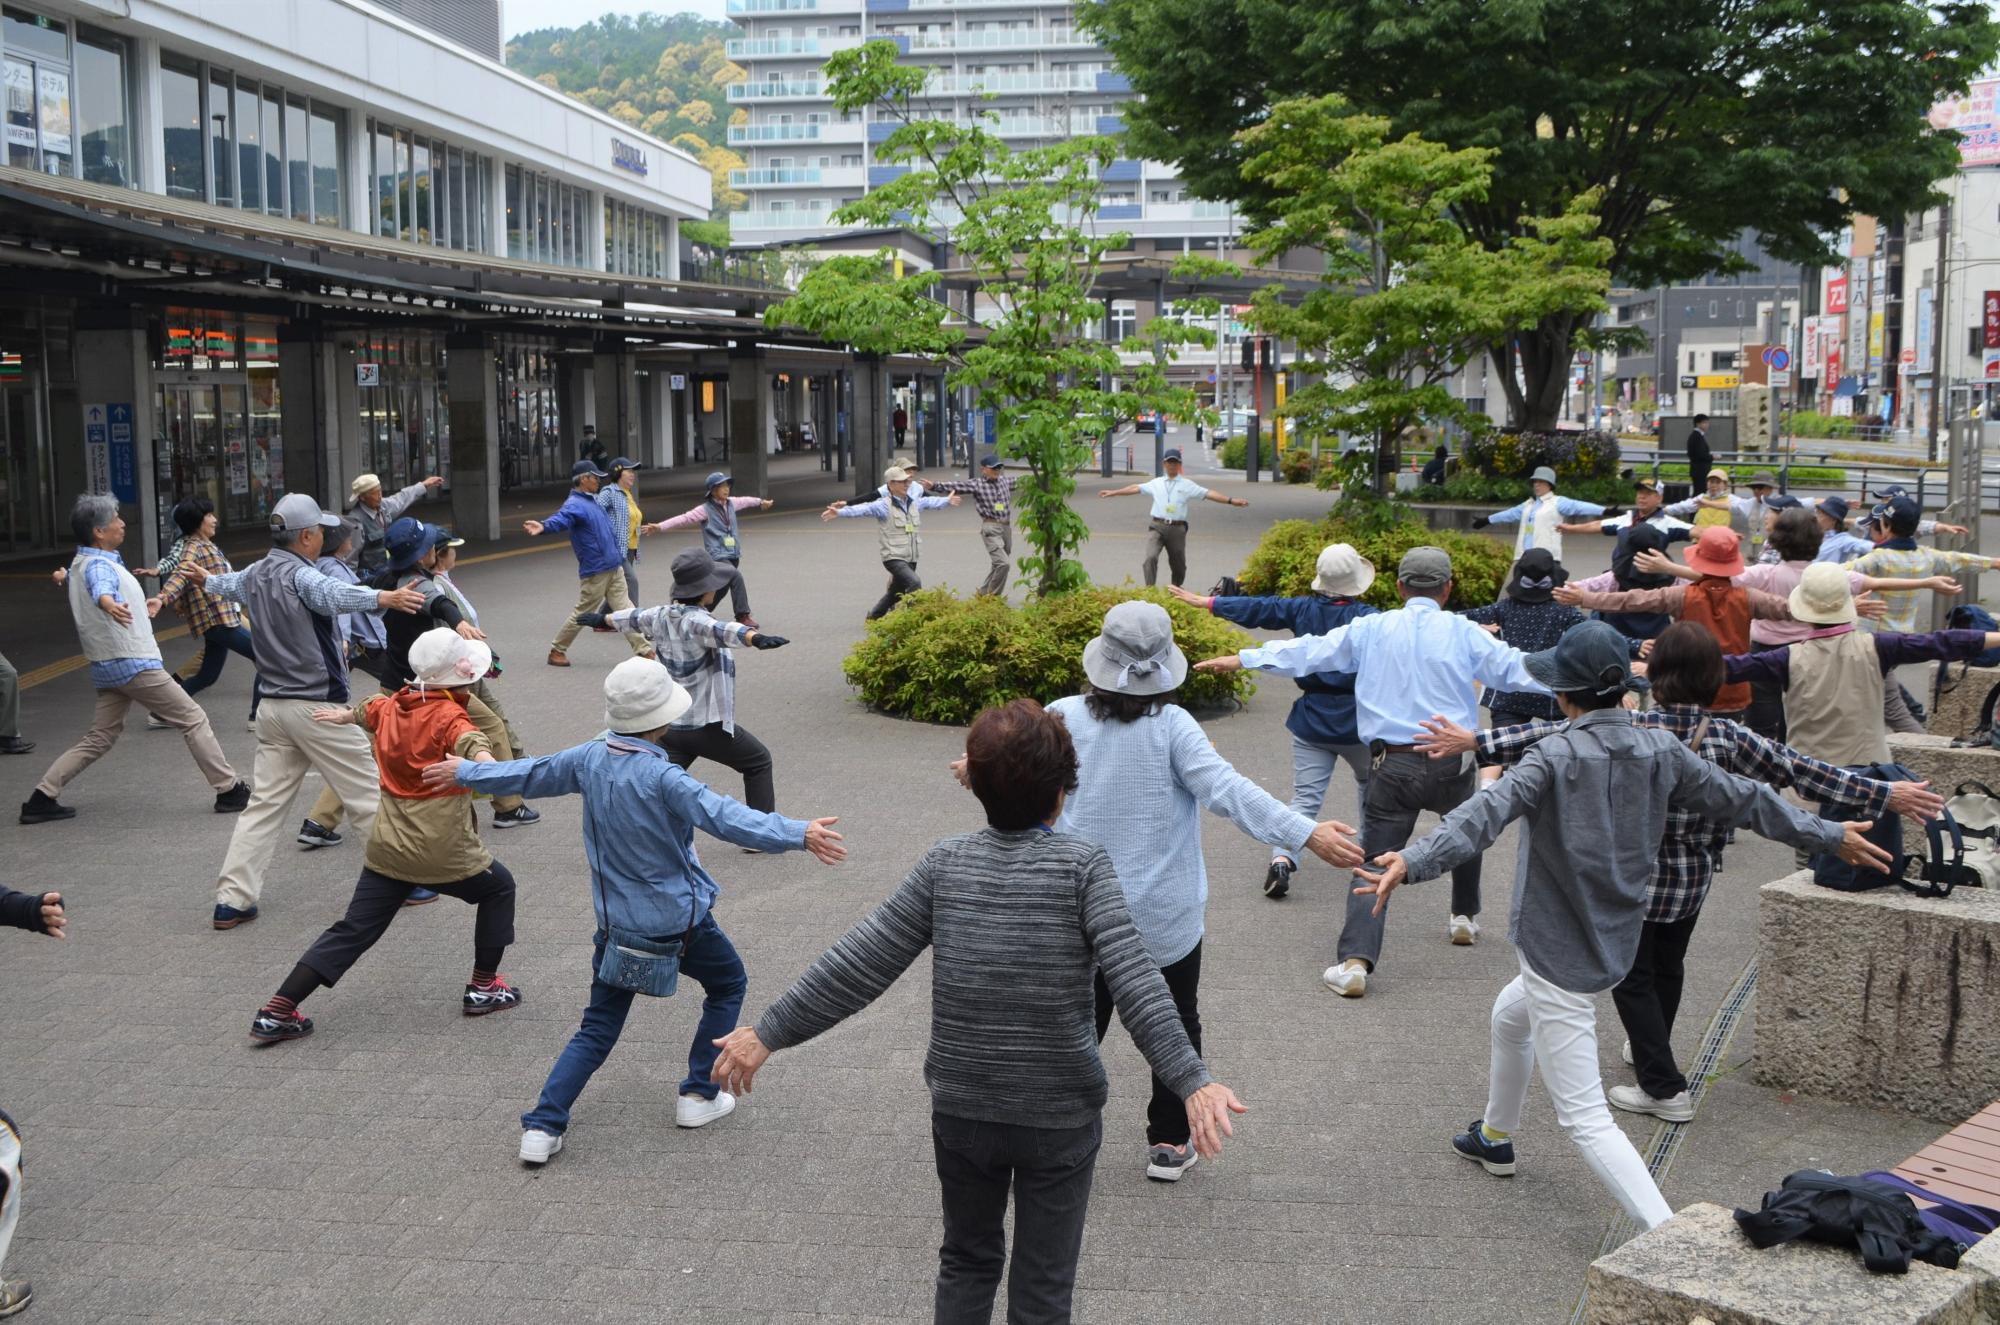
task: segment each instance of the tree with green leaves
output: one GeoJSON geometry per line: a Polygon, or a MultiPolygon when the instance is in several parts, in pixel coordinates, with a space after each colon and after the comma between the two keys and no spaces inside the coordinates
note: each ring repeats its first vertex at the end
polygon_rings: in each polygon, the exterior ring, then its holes
{"type": "Polygon", "coordinates": [[[1382,476],[1398,464],[1399,438],[1421,422],[1484,429],[1487,418],[1450,393],[1446,380],[1486,347],[1556,314],[1583,315],[1604,308],[1612,243],[1596,235],[1595,191],[1570,199],[1559,215],[1521,219],[1520,233],[1498,250],[1483,247],[1460,218],[1486,201],[1492,182],[1492,148],[1451,149],[1410,134],[1392,141],[1387,118],[1356,113],[1340,96],[1280,103],[1263,122],[1239,134],[1245,180],[1273,197],[1270,220],[1245,236],[1254,255],[1267,263],[1298,247],[1320,251],[1327,259],[1321,287],[1301,301],[1288,302],[1281,286],[1260,291],[1252,303],[1258,328],[1298,345],[1298,370],[1319,379],[1289,399],[1284,410],[1306,435],[1364,438],[1342,476],[1344,485],[1382,476]]]}
{"type": "MultiPolygon", "coordinates": [[[[1238,136],[1283,101],[1338,93],[1359,112],[1388,117],[1393,135],[1413,132],[1448,147],[1492,149],[1493,185],[1459,214],[1467,232],[1495,251],[1532,232],[1522,218],[1559,216],[1575,196],[1598,189],[1597,234],[1613,243],[1612,270],[1623,284],[1651,287],[1732,269],[1731,240],[1749,230],[1781,261],[1832,263],[1834,238],[1854,214],[1893,216],[1921,207],[1956,167],[1955,135],[1930,129],[1927,111],[1990,64],[2000,33],[1986,3],[1887,0],[1569,0],[1563,4],[1455,0],[1102,0],[1081,10],[1143,97],[1123,112],[1135,154],[1177,163],[1197,196],[1236,200],[1258,221],[1270,219],[1279,200],[1268,183],[1246,180],[1240,171],[1249,149],[1238,136]]],[[[1514,423],[1539,430],[1554,426],[1583,314],[1560,309],[1493,346],[1514,423]]]]}
{"type": "MultiPolygon", "coordinates": [[[[948,382],[973,389],[980,405],[996,411],[999,454],[1026,462],[1030,479],[1014,489],[1029,554],[1020,564],[1034,592],[1048,594],[1082,587],[1089,578],[1075,555],[1089,529],[1070,504],[1075,472],[1092,460],[1093,442],[1143,407],[1191,414],[1193,393],[1168,387],[1164,364],[1174,344],[1210,343],[1199,326],[1156,317],[1128,344],[1156,351],[1135,369],[1122,364],[1116,347],[1093,332],[1105,320],[1100,285],[1105,256],[1129,244],[1129,236],[1098,226],[1100,174],[1119,154],[1113,139],[1092,136],[1016,151],[982,122],[938,121],[913,107],[929,71],[898,65],[895,44],[877,40],[833,55],[824,70],[834,106],[845,114],[872,110],[897,126],[874,151],[877,163],[904,165],[905,172],[834,213],[836,223],[912,229],[942,236],[957,268],[970,274],[977,286],[977,313],[970,324],[940,300],[940,272],[910,270],[899,276],[888,252],[828,258],[803,277],[795,296],[765,313],[769,326],[796,326],[865,354],[919,354],[949,366],[948,382]],[[1101,385],[1111,375],[1121,378],[1119,390],[1101,385]]],[[[1183,304],[1196,318],[1214,312],[1213,300],[1183,304]]]]}

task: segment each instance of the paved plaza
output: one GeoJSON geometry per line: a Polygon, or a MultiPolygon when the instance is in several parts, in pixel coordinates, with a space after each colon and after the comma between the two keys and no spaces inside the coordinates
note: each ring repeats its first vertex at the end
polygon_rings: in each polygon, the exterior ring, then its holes
{"type": "MultiPolygon", "coordinates": [[[[471,912],[449,898],[406,913],[339,987],[314,996],[312,1038],[258,1050],[245,1035],[250,1015],[348,899],[362,843],[309,853],[282,844],[256,923],[227,933],[209,928],[214,880],[230,833],[175,735],[131,721],[118,747],[63,795],[76,820],[17,828],[10,808],[87,722],[92,693],[60,595],[18,564],[0,582],[0,646],[24,673],[23,728],[38,750],[0,763],[5,883],[66,894],[71,942],[0,932],[0,1100],[26,1136],[26,1207],[7,1269],[36,1283],[26,1322],[722,1322],[927,1320],[940,1224],[921,1068],[928,1023],[928,959],[872,1008],[815,1043],[776,1055],[734,1117],[697,1132],[672,1125],[696,997],[640,1002],[619,1047],[580,1101],[564,1152],[540,1172],[515,1162],[520,1117],[575,1024],[589,985],[592,917],[575,800],[540,802],[541,825],[486,836],[521,883],[518,938],[504,966],[527,1000],[509,1015],[468,1021],[457,1008],[470,956],[471,912]]],[[[1486,855],[1484,936],[1469,950],[1447,945],[1445,884],[1412,887],[1395,902],[1380,973],[1359,1002],[1323,989],[1346,880],[1313,860],[1281,903],[1260,896],[1266,850],[1214,818],[1204,827],[1211,888],[1202,995],[1209,1064],[1251,1107],[1221,1159],[1168,1186],[1144,1178],[1145,1065],[1115,1025],[1104,1052],[1112,1086],[1076,1301],[1079,1322],[1566,1322],[1615,1210],[1535,1089],[1519,1134],[1519,1176],[1493,1179],[1450,1152],[1449,1137],[1483,1106],[1489,1005],[1517,967],[1504,935],[1516,830],[1486,855]]],[[[740,657],[739,718],[774,750],[781,812],[838,816],[852,853],[842,867],[701,843],[723,892],[716,912],[750,967],[749,1020],[888,891],[934,839],[981,826],[979,806],[947,773],[963,733],[869,714],[854,701],[838,666],[883,584],[872,524],[820,524],[819,507],[845,492],[812,461],[775,464],[776,510],[744,520],[745,567],[759,621],[794,644],[740,657]]],[[[1749,1082],[1747,1016],[1662,1186],[1669,1203],[1751,1204],[1788,1171],[1816,1164],[1847,1172],[1896,1162],[1936,1135],[1935,1124],[1773,1092],[1749,1082]]],[[[534,754],[586,739],[602,729],[600,682],[628,650],[616,636],[584,634],[566,672],[542,664],[575,582],[566,542],[518,537],[468,552],[459,576],[505,666],[499,689],[534,754]]],[[[1685,1061],[1755,949],[1756,885],[1790,871],[1790,851],[1747,837],[1731,850],[1691,952],[1678,1044],[1685,1061]]],[[[1190,544],[1190,588],[1235,571],[1270,520],[1323,513],[1325,493],[1229,479],[1251,508],[1197,507],[1190,544]]],[[[1246,710],[1206,723],[1218,750],[1282,800],[1290,788],[1289,682],[1266,681],[1246,710]]],[[[1146,511],[1141,501],[1097,502],[1085,477],[1086,563],[1099,582],[1137,577],[1146,511]]],[[[927,520],[923,579],[969,589],[986,567],[971,503],[927,520]]],[[[202,699],[238,771],[250,774],[249,670],[238,660],[202,699]]],[[[698,474],[647,475],[649,518],[685,509],[698,474]]],[[[680,534],[647,542],[641,599],[658,602],[680,534]]],[[[1598,1024],[1607,1082],[1627,1081],[1609,997],[1598,1024]]],[[[1570,565],[1584,575],[1607,565],[1610,540],[1570,539],[1570,565]]],[[[1358,825],[1353,787],[1341,776],[1328,813],[1358,825]]],[[[512,503],[513,520],[555,509],[553,492],[512,503]]],[[[741,780],[706,764],[695,772],[735,796],[741,780]]],[[[1655,1125],[1616,1115],[1644,1151],[1655,1125]]],[[[170,666],[191,652],[184,636],[165,645],[170,666]]]]}

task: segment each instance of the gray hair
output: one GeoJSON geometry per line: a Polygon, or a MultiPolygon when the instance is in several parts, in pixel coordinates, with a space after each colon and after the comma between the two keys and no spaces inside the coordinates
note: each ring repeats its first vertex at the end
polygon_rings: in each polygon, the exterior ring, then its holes
{"type": "Polygon", "coordinates": [[[79,546],[93,545],[96,530],[106,527],[119,517],[119,504],[116,498],[108,494],[84,493],[76,498],[71,517],[71,529],[79,546]]]}

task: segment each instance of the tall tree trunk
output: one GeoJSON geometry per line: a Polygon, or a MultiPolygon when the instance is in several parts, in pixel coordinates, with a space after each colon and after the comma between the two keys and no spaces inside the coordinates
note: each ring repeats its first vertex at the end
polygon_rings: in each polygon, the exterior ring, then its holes
{"type": "Polygon", "coordinates": [[[1531,432],[1553,431],[1560,421],[1578,318],[1572,312],[1551,315],[1515,338],[1520,358],[1522,383],[1518,395],[1509,381],[1510,424],[1531,432]]]}

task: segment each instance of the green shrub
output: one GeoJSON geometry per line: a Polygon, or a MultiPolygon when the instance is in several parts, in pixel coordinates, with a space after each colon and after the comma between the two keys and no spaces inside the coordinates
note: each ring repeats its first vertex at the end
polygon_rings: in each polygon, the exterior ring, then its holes
{"type": "MultiPolygon", "coordinates": [[[[1847,482],[1847,470],[1840,468],[1793,465],[1785,476],[1790,487],[1843,488],[1847,482]]],[[[1781,461],[1740,460],[1726,466],[1736,487],[1741,488],[1745,479],[1758,470],[1768,468],[1777,474],[1781,461]]],[[[1661,463],[1658,473],[1663,482],[1688,482],[1690,477],[1690,467],[1683,462],[1661,463]]]]}
{"type": "Polygon", "coordinates": [[[1812,411],[1801,411],[1793,414],[1791,431],[1796,437],[1839,439],[1850,438],[1856,435],[1856,421],[1851,417],[1839,417],[1812,411]]]}
{"type": "Polygon", "coordinates": [[[1399,512],[1404,517],[1385,524],[1355,522],[1339,519],[1337,511],[1318,521],[1290,520],[1272,524],[1237,576],[1245,594],[1294,596],[1310,592],[1319,552],[1329,543],[1348,542],[1376,566],[1378,573],[1363,600],[1384,608],[1398,604],[1394,574],[1404,552],[1421,545],[1441,547],[1452,557],[1455,583],[1449,607],[1458,610],[1494,602],[1512,564],[1511,548],[1494,540],[1453,530],[1433,530],[1410,512],[1399,512]]]}
{"type": "Polygon", "coordinates": [[[1316,477],[1333,473],[1332,456],[1323,455],[1316,468],[1310,447],[1293,445],[1281,453],[1280,476],[1287,484],[1303,484],[1315,481],[1316,477]]]}
{"type": "Polygon", "coordinates": [[[1248,439],[1240,434],[1225,439],[1218,451],[1218,462],[1223,468],[1242,470],[1247,466],[1248,439]]]}
{"type": "MultiPolygon", "coordinates": [[[[1047,703],[1082,690],[1082,648],[1098,633],[1105,612],[1116,603],[1138,598],[1163,605],[1173,617],[1176,641],[1191,662],[1236,651],[1252,642],[1242,631],[1157,589],[1095,587],[1033,600],[1018,609],[997,596],[961,599],[946,589],[924,590],[905,598],[900,608],[873,622],[843,662],[844,676],[871,708],[916,720],[955,725],[969,724],[981,711],[1023,696],[1047,703]]],[[[1243,701],[1255,688],[1247,673],[1190,673],[1180,690],[1180,702],[1192,709],[1217,708],[1243,701]]]]}

